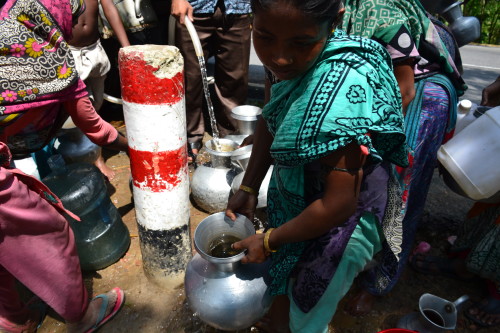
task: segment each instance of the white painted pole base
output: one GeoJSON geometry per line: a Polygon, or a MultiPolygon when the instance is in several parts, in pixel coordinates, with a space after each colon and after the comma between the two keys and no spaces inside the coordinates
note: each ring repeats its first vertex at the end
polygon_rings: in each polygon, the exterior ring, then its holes
{"type": "Polygon", "coordinates": [[[186,124],[183,73],[183,59],[177,47],[158,45],[137,45],[122,48],[119,53],[119,60],[124,116],[127,129],[133,185],[133,192],[144,270],[149,280],[162,287],[171,288],[180,285],[183,281],[185,268],[192,255],[189,234],[189,183],[186,141],[186,124]]]}

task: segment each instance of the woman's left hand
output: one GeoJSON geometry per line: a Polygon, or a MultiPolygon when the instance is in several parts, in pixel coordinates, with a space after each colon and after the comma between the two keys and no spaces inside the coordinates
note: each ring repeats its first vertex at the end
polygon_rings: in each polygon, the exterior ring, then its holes
{"type": "Polygon", "coordinates": [[[246,249],[247,251],[246,256],[242,258],[241,262],[245,264],[246,263],[261,263],[265,261],[269,253],[265,251],[264,246],[264,234],[260,233],[261,234],[256,234],[246,238],[241,241],[236,242],[232,245],[233,249],[237,250],[241,250],[246,249]]]}

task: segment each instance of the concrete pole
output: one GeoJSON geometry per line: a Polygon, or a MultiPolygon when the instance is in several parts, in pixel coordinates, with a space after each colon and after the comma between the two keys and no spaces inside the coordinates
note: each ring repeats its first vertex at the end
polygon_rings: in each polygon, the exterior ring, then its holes
{"type": "Polygon", "coordinates": [[[177,47],[158,45],[137,45],[122,48],[119,53],[119,62],[124,116],[127,129],[133,185],[133,193],[144,271],[149,280],[166,289],[176,287],[182,283],[186,266],[191,257],[191,250],[188,223],[190,214],[189,209],[189,182],[187,158],[185,104],[183,74],[183,59],[177,47]]]}

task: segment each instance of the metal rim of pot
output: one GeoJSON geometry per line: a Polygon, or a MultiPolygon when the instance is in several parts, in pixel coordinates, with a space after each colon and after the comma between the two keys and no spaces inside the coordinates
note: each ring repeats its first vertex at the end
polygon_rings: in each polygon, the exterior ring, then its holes
{"type": "MultiPolygon", "coordinates": [[[[245,234],[244,238],[256,233],[254,227],[251,221],[245,216],[240,214],[236,214],[237,219],[233,222],[230,218],[225,215],[225,212],[220,212],[208,216],[200,222],[195,230],[193,240],[195,249],[199,253],[201,257],[210,262],[216,264],[220,265],[231,264],[238,262],[246,255],[245,250],[236,255],[230,257],[224,258],[214,257],[208,254],[205,249],[206,247],[199,243],[201,242],[201,239],[206,232],[212,228],[207,227],[207,224],[222,220],[229,225],[234,224],[241,223],[246,231],[252,231],[253,233],[249,232],[246,236],[245,234]]],[[[230,230],[230,227],[227,229],[230,230]]]]}

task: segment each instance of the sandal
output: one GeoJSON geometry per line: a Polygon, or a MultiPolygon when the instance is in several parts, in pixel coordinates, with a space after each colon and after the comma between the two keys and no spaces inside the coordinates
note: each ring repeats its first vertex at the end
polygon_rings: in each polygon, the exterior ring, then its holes
{"type": "Polygon", "coordinates": [[[445,258],[418,253],[410,257],[409,262],[410,266],[416,271],[424,274],[437,275],[441,275],[446,277],[455,279],[463,281],[471,281],[475,279],[475,275],[467,271],[463,272],[458,265],[461,259],[453,259],[445,258]]]}
{"type": "Polygon", "coordinates": [[[201,142],[188,142],[188,146],[187,144],[188,150],[188,163],[192,163],[196,162],[197,154],[198,156],[199,149],[201,149],[201,142]]]}
{"type": "Polygon", "coordinates": [[[473,304],[468,309],[464,310],[464,315],[473,322],[478,325],[482,327],[492,327],[500,325],[500,300],[490,296],[478,302],[473,304]],[[477,313],[471,313],[471,310],[473,310],[476,309],[477,313]],[[491,322],[487,319],[491,319],[493,316],[493,322],[491,322]],[[484,318],[488,316],[489,318],[484,318]]]}
{"type": "Polygon", "coordinates": [[[93,300],[100,298],[102,299],[101,308],[100,306],[99,314],[95,323],[92,327],[84,333],[89,333],[97,331],[98,329],[112,319],[118,312],[121,308],[124,303],[125,298],[123,290],[117,287],[112,289],[117,294],[117,298],[112,310],[108,315],[105,315],[106,311],[108,307],[109,299],[107,294],[101,294],[93,298],[93,300]]]}

